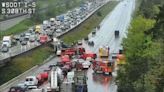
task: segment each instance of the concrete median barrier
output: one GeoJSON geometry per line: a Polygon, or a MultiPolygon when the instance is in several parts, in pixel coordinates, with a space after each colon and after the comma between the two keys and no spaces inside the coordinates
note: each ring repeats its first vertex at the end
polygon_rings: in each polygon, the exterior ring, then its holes
{"type": "Polygon", "coordinates": [[[6,89],[8,89],[14,85],[17,84],[18,80],[19,80],[27,76],[30,72],[35,71],[38,67],[38,65],[35,66],[25,72],[14,78],[4,84],[0,86],[0,92],[5,92],[6,89]]]}

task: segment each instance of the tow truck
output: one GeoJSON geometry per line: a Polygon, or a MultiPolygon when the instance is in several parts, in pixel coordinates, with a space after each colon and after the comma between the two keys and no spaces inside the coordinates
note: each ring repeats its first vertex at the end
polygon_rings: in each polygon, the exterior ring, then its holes
{"type": "Polygon", "coordinates": [[[104,60],[106,59],[103,60],[102,58],[102,60],[94,62],[93,65],[93,69],[95,73],[99,73],[107,75],[112,75],[112,73],[114,66],[114,62],[110,62],[109,60],[104,60]]]}
{"type": "Polygon", "coordinates": [[[102,68],[103,74],[108,75],[112,75],[113,67],[114,65],[112,64],[114,63],[107,60],[103,60],[102,62],[102,66],[101,64],[102,68]]]}
{"type": "Polygon", "coordinates": [[[61,55],[67,55],[71,57],[76,54],[76,49],[74,48],[65,48],[67,49],[62,49],[61,51],[61,55]]]}
{"type": "Polygon", "coordinates": [[[67,65],[71,65],[71,60],[69,55],[63,55],[59,58],[61,58],[59,62],[57,62],[57,65],[62,67],[67,64],[67,65]]]}
{"type": "Polygon", "coordinates": [[[91,52],[86,52],[79,57],[86,60],[88,57],[89,57],[93,59],[96,59],[97,57],[97,55],[95,53],[91,52]]]}
{"type": "Polygon", "coordinates": [[[104,48],[102,47],[99,48],[99,60],[96,60],[96,62],[93,62],[93,69],[95,72],[96,73],[102,73],[106,75],[112,75],[112,73],[114,66],[114,62],[110,60],[109,59],[109,47],[105,47],[104,45],[104,48]]]}

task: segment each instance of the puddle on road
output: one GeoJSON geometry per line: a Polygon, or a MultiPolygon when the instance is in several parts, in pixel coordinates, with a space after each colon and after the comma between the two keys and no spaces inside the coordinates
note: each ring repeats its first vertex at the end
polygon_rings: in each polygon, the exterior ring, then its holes
{"type": "Polygon", "coordinates": [[[88,81],[87,79],[88,88],[88,92],[116,92],[116,86],[114,82],[114,78],[112,78],[112,76],[105,75],[101,74],[95,74],[91,68],[89,69],[88,69],[87,73],[88,81]]]}

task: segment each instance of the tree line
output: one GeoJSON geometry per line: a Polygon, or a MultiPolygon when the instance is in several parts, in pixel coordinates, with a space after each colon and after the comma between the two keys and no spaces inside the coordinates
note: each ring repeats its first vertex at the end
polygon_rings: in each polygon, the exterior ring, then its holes
{"type": "Polygon", "coordinates": [[[128,38],[124,39],[123,44],[125,51],[127,65],[121,66],[119,71],[118,72],[117,82],[118,86],[118,92],[164,92],[164,41],[164,9],[163,0],[142,0],[142,2],[140,6],[137,14],[132,21],[131,26],[133,26],[129,29],[128,38]]]}

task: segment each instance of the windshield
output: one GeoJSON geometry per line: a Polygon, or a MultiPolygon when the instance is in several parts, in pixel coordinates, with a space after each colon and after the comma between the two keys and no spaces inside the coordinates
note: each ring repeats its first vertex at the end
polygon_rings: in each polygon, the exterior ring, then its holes
{"type": "Polygon", "coordinates": [[[3,40],[3,42],[9,42],[9,40],[3,40]]]}

